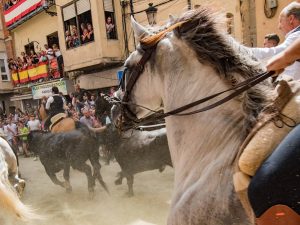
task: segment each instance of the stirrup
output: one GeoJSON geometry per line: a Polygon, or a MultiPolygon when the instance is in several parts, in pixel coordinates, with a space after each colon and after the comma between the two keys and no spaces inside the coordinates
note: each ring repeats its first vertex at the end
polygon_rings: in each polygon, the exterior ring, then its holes
{"type": "Polygon", "coordinates": [[[265,212],[261,216],[261,217],[256,219],[256,224],[259,225],[300,225],[300,215],[295,212],[294,210],[289,207],[285,205],[275,205],[270,208],[265,212]]]}

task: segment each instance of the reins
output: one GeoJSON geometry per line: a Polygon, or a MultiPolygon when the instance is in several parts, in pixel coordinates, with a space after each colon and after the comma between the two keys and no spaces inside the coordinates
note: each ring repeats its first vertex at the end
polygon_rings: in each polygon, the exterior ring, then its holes
{"type": "Polygon", "coordinates": [[[133,68],[131,72],[127,82],[125,80],[127,79],[126,75],[127,69],[125,69],[120,85],[124,87],[124,96],[121,101],[117,101],[117,103],[121,104],[122,111],[122,115],[124,120],[124,124],[121,129],[126,130],[134,128],[135,129],[140,126],[149,124],[165,118],[169,116],[187,116],[210,110],[218,106],[223,104],[232,99],[251,88],[255,85],[265,80],[275,74],[273,71],[269,72],[265,72],[252,77],[228,89],[198,100],[175,109],[168,112],[164,113],[147,108],[147,107],[130,102],[130,94],[133,88],[139,77],[142,73],[145,65],[150,58],[152,54],[155,50],[158,43],[165,37],[167,33],[179,27],[189,21],[182,21],[171,26],[165,30],[160,32],[153,36],[149,36],[141,40],[141,46],[144,51],[144,53],[139,61],[133,68]],[[132,106],[139,107],[145,109],[154,113],[150,117],[146,117],[138,119],[128,106],[132,106]],[[234,92],[223,98],[209,105],[193,111],[189,112],[183,112],[189,109],[198,105],[200,105],[221,95],[230,91],[234,91],[234,92]]]}
{"type": "Polygon", "coordinates": [[[137,104],[125,101],[119,101],[120,104],[130,106],[134,106],[139,107],[145,109],[154,113],[151,117],[145,117],[145,118],[130,120],[133,124],[125,127],[126,130],[132,128],[136,128],[142,125],[145,125],[165,118],[169,116],[187,116],[195,114],[202,112],[207,111],[223,104],[251,88],[257,84],[265,80],[276,73],[272,70],[271,72],[267,72],[259,74],[244,81],[231,88],[228,89],[209,96],[198,100],[180,107],[165,113],[162,113],[137,104]],[[193,111],[185,113],[181,113],[187,110],[198,105],[200,105],[221,95],[230,91],[234,91],[234,92],[223,98],[209,105],[193,111]]]}

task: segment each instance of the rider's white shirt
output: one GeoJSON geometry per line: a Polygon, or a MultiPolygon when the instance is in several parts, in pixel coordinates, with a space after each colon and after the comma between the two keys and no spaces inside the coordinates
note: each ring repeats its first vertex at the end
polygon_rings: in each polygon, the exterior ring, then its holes
{"type": "MultiPolygon", "coordinates": [[[[51,95],[47,100],[45,108],[48,110],[50,109],[51,102],[52,104],[54,101],[54,99],[51,95]]],[[[66,103],[66,101],[63,96],[62,99],[65,106],[66,103]]],[[[60,96],[62,95],[56,94],[52,95],[55,96],[60,96]]]]}
{"type": "MultiPolygon", "coordinates": [[[[256,58],[261,59],[261,60],[269,58],[283,51],[289,46],[296,40],[300,38],[300,31],[296,31],[294,30],[299,29],[299,25],[298,27],[290,31],[286,36],[285,41],[281,44],[275,47],[267,48],[251,48],[252,51],[256,58]]],[[[296,80],[300,80],[300,62],[296,62],[291,65],[287,67],[286,68],[283,73],[292,77],[296,80]]]]}

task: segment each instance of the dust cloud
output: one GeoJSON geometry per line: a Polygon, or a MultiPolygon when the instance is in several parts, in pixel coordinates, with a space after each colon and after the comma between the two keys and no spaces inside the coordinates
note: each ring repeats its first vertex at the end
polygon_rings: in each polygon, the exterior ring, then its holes
{"type": "MultiPolygon", "coordinates": [[[[8,216],[8,214],[0,215],[0,225],[165,225],[170,205],[173,183],[173,169],[168,167],[161,174],[157,170],[145,172],[135,175],[134,188],[135,196],[131,198],[126,197],[127,187],[126,178],[121,186],[115,186],[114,182],[116,175],[120,170],[119,165],[115,162],[104,166],[102,161],[101,173],[110,191],[109,196],[97,182],[95,192],[96,194],[93,200],[88,200],[87,179],[84,173],[71,169],[70,174],[70,179],[73,190],[71,194],[66,193],[64,189],[59,186],[53,184],[47,175],[40,161],[33,161],[33,158],[20,158],[20,169],[22,176],[26,181],[26,186],[22,201],[26,204],[33,206],[38,214],[45,216],[45,220],[37,221],[22,222],[8,216]]],[[[62,171],[57,175],[62,181],[62,171]]]]}

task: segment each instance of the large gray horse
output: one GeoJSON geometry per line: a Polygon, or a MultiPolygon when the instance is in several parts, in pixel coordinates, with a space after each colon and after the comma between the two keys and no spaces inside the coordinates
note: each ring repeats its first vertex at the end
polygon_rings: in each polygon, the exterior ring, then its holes
{"type": "MultiPolygon", "coordinates": [[[[175,183],[168,225],[222,225],[237,224],[242,225],[251,224],[233,189],[232,177],[234,172],[233,162],[244,138],[254,125],[258,114],[271,100],[272,87],[269,81],[255,86],[243,94],[224,104],[206,112],[185,116],[171,116],[166,118],[167,133],[170,150],[175,172],[175,183]]],[[[200,9],[193,11],[189,11],[174,21],[170,21],[170,25],[179,24],[172,29],[144,40],[144,36],[150,36],[151,32],[132,19],[132,27],[138,40],[142,42],[144,49],[140,46],[130,55],[125,64],[128,69],[128,80],[133,69],[141,59],[147,48],[159,40],[157,46],[145,64],[143,70],[129,94],[129,110],[139,118],[147,116],[154,112],[145,109],[170,111],[179,107],[234,86],[238,82],[262,72],[260,64],[251,57],[248,50],[230,38],[222,28],[217,16],[206,9],[200,9]]],[[[194,107],[186,112],[198,109],[194,107]]]]}

